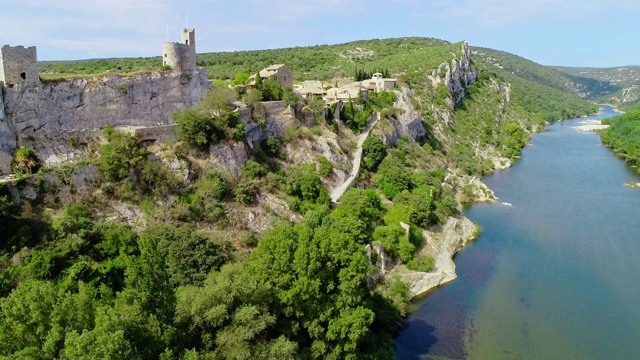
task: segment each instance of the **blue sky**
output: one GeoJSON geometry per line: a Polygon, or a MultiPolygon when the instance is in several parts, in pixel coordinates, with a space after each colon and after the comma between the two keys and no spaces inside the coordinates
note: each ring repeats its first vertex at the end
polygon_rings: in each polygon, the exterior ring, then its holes
{"type": "Polygon", "coordinates": [[[453,42],[465,40],[472,45],[504,50],[546,65],[587,66],[602,67],[640,64],[640,43],[637,38],[640,33],[640,0],[401,0],[237,0],[233,1],[211,0],[1,0],[4,4],[0,13],[0,44],[37,46],[39,60],[57,60],[114,57],[156,56],[161,54],[161,43],[167,39],[167,24],[171,41],[179,41],[180,29],[188,25],[196,28],[198,52],[245,50],[342,43],[355,40],[409,36],[435,37],[453,42]]]}

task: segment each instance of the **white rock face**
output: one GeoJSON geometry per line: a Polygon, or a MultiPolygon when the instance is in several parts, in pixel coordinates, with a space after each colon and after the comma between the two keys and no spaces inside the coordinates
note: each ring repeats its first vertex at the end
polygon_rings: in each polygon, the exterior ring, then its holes
{"type": "Polygon", "coordinates": [[[404,265],[396,266],[391,273],[398,274],[403,281],[410,285],[409,296],[413,298],[422,294],[436,287],[451,281],[457,277],[455,271],[456,267],[453,261],[453,256],[464,247],[466,243],[474,239],[477,234],[477,226],[467,218],[462,217],[460,218],[449,218],[445,224],[423,232],[425,244],[420,253],[430,255],[435,261],[434,269],[428,273],[409,270],[404,265]]]}
{"type": "Polygon", "coordinates": [[[207,72],[203,70],[190,73],[170,72],[158,72],[130,77],[108,76],[96,78],[81,78],[53,83],[45,83],[37,86],[5,88],[5,124],[0,124],[0,151],[10,154],[19,146],[33,147],[47,166],[86,156],[88,144],[97,139],[101,129],[108,125],[119,126],[152,127],[175,124],[171,118],[172,114],[185,108],[202,99],[211,85],[207,78],[207,72]]]}

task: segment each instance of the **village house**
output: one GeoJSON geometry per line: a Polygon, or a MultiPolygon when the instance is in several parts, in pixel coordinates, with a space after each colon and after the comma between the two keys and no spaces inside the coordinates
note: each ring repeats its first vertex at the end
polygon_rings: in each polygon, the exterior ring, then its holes
{"type": "Polygon", "coordinates": [[[374,73],[371,79],[362,81],[362,87],[370,91],[377,91],[375,92],[384,91],[390,91],[394,89],[397,80],[389,78],[384,78],[381,73],[374,73]]]}
{"type": "Polygon", "coordinates": [[[321,82],[322,81],[310,80],[308,81],[304,81],[299,85],[294,86],[294,90],[300,95],[307,100],[314,98],[321,98],[325,96],[327,92],[321,82]]]}
{"type": "Polygon", "coordinates": [[[355,82],[341,87],[333,88],[329,89],[324,97],[324,99],[327,104],[331,104],[339,101],[344,102],[355,101],[361,93],[365,99],[368,99],[368,92],[366,88],[362,88],[361,84],[359,82],[355,82]]]}
{"type": "Polygon", "coordinates": [[[263,81],[273,76],[274,80],[279,83],[283,90],[288,87],[293,88],[293,70],[284,64],[274,64],[276,65],[271,65],[264,69],[259,72],[260,76],[263,81]]]}

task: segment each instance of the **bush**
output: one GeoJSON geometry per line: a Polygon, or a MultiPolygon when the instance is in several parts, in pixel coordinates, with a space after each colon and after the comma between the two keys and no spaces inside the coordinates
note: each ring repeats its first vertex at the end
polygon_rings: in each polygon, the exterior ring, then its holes
{"type": "Polygon", "coordinates": [[[246,180],[239,182],[236,186],[234,190],[235,199],[239,202],[245,204],[251,204],[254,200],[258,190],[258,187],[255,180],[246,180]]]}
{"type": "Polygon", "coordinates": [[[429,256],[425,254],[426,255],[420,255],[413,259],[409,261],[406,265],[411,270],[425,272],[429,272],[433,269],[434,265],[434,259],[429,256]]]}
{"type": "Polygon", "coordinates": [[[234,136],[236,141],[244,141],[246,138],[246,129],[244,124],[238,124],[237,126],[236,124],[236,129],[235,136],[234,136]]]}
{"type": "Polygon", "coordinates": [[[174,114],[173,117],[177,124],[176,134],[179,139],[186,142],[191,146],[204,148],[212,139],[214,127],[212,120],[207,114],[191,108],[188,108],[180,112],[174,114]]]}
{"type": "Polygon", "coordinates": [[[23,175],[28,174],[32,174],[36,172],[40,169],[42,165],[42,161],[38,157],[35,151],[31,148],[26,147],[22,147],[17,150],[11,163],[11,167],[14,174],[23,175]]]}
{"type": "Polygon", "coordinates": [[[262,101],[269,101],[282,100],[283,96],[283,91],[279,83],[271,77],[263,81],[262,90],[261,88],[262,94],[262,101]]]}
{"type": "Polygon", "coordinates": [[[228,188],[225,180],[220,172],[214,169],[215,170],[209,170],[209,172],[198,180],[195,185],[195,192],[197,196],[204,200],[214,200],[221,201],[226,194],[228,188]]]}
{"type": "Polygon", "coordinates": [[[318,157],[319,169],[319,174],[324,177],[328,177],[332,174],[334,169],[332,163],[324,156],[320,156],[318,157]]]}
{"type": "Polygon", "coordinates": [[[258,179],[266,175],[267,171],[264,166],[252,160],[247,160],[242,166],[240,170],[242,177],[248,179],[258,179]]]}
{"type": "Polygon", "coordinates": [[[110,133],[109,142],[103,146],[100,152],[100,156],[98,163],[100,169],[107,180],[119,181],[127,178],[132,170],[140,171],[146,159],[146,152],[134,137],[125,133],[116,131],[110,133]]]}

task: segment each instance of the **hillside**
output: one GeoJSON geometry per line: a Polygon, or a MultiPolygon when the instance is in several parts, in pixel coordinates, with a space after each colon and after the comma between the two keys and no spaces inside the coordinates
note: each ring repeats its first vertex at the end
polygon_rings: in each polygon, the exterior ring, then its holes
{"type": "Polygon", "coordinates": [[[616,106],[621,109],[628,109],[637,106],[640,102],[640,66],[623,66],[625,67],[602,68],[566,67],[553,67],[556,69],[576,79],[576,83],[580,83],[587,92],[588,98],[598,102],[609,103],[616,106]]]}
{"type": "MultiPolygon", "coordinates": [[[[230,77],[238,70],[252,72],[266,64],[288,59],[301,78],[336,79],[360,67],[389,69],[399,79],[394,89],[360,92],[352,101],[326,103],[321,98],[304,99],[267,78],[253,89],[210,86],[204,71],[170,71],[49,81],[33,88],[5,87],[7,142],[0,149],[13,156],[11,175],[0,184],[0,357],[15,358],[262,359],[393,358],[392,338],[402,325],[409,299],[455,278],[454,255],[480,231],[463,213],[465,203],[495,200],[492,192],[480,180],[483,174],[512,165],[534,131],[542,131],[546,121],[593,112],[593,106],[547,78],[526,79],[473,59],[467,43],[450,44],[434,39],[406,38],[355,42],[341,45],[222,54],[202,54],[198,61],[204,64],[208,55],[220,62],[206,66],[230,77]]],[[[155,59],[118,59],[42,64],[47,76],[153,70],[155,59]]],[[[531,64],[531,73],[547,71],[531,64]]]]}
{"type": "Polygon", "coordinates": [[[605,83],[566,74],[550,67],[544,66],[527,59],[505,52],[486,48],[472,47],[473,59],[479,67],[494,72],[512,85],[514,96],[528,112],[536,113],[548,120],[554,120],[572,117],[579,114],[573,113],[571,109],[579,109],[583,111],[593,106],[587,104],[578,97],[588,98],[589,92],[600,87],[608,88],[605,83]],[[589,90],[584,90],[584,84],[590,84],[589,90]]]}

